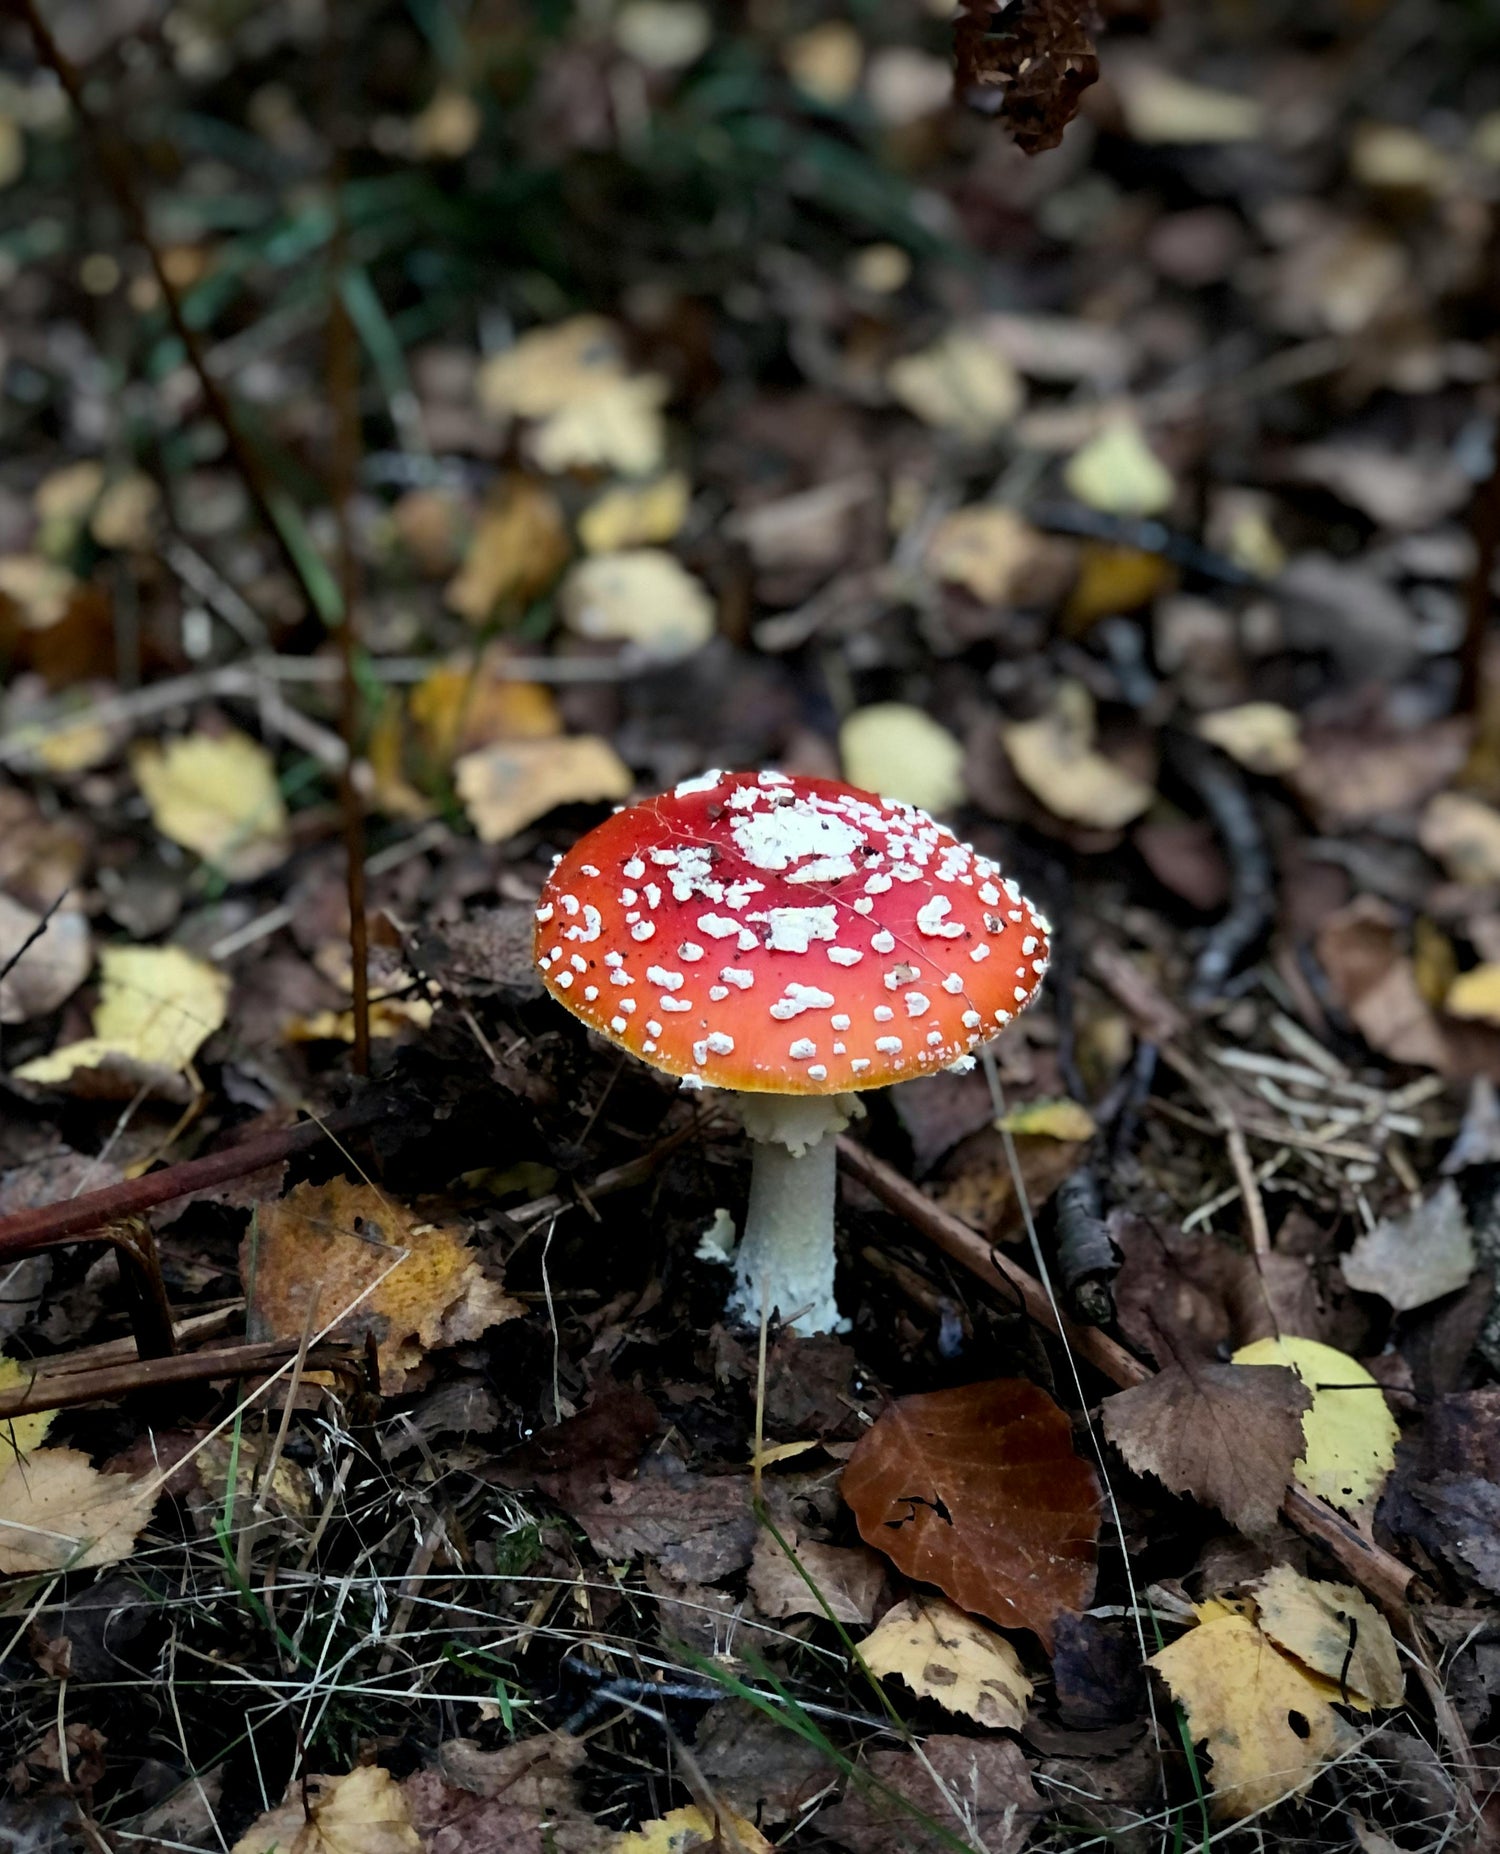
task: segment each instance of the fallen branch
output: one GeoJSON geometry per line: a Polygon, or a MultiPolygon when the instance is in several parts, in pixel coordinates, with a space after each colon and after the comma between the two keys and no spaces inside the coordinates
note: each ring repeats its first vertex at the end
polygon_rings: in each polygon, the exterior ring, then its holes
{"type": "MultiPolygon", "coordinates": [[[[39,1361],[36,1373],[23,1387],[0,1394],[0,1421],[30,1413],[97,1402],[113,1402],[128,1394],[177,1384],[242,1378],[275,1372],[299,1352],[299,1340],[250,1342],[213,1351],[146,1359],[88,1370],[50,1368],[55,1361],[39,1361]]],[[[309,1349],[305,1363],[306,1370],[361,1372],[362,1349],[344,1342],[325,1342],[309,1349]]]]}

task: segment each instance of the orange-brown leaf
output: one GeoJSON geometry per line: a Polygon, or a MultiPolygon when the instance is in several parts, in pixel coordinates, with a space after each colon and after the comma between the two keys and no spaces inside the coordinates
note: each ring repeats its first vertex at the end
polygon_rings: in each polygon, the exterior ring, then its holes
{"type": "Polygon", "coordinates": [[[844,1472],[841,1491],[866,1542],[887,1554],[908,1577],[935,1584],[960,1607],[1002,1625],[1030,1627],[1050,1650],[1054,1618],[1061,1612],[1083,1609],[1093,1592],[1100,1495],[1094,1470],[1073,1452],[1069,1419],[1045,1393],[1024,1380],[999,1380],[905,1398],[894,1404],[859,1442],[844,1472]]]}

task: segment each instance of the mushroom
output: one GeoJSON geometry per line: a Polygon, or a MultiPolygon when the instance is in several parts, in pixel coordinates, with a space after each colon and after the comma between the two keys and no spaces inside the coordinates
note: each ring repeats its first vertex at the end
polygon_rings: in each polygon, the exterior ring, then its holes
{"type": "Polygon", "coordinates": [[[729,1312],[751,1324],[775,1313],[803,1334],[834,1330],[836,1135],[860,1109],[856,1094],[943,1068],[972,1068],[972,1048],[997,1034],[1034,998],[1047,967],[1049,926],[998,867],[924,812],[828,779],[714,771],[612,815],[556,861],[535,911],[535,959],[551,995],[600,1035],[689,1086],[732,1090],[754,1149],[750,1199],[729,1312]]]}

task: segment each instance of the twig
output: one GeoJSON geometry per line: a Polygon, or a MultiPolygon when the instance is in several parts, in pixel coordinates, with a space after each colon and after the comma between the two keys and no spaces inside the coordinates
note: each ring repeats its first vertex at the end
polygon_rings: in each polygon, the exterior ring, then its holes
{"type": "MultiPolygon", "coordinates": [[[[274,1371],[299,1354],[299,1341],[276,1340],[248,1343],[213,1351],[149,1359],[87,1371],[38,1371],[23,1387],[0,1394],[0,1421],[35,1411],[69,1407],[99,1401],[114,1401],[130,1393],[176,1384],[255,1376],[274,1371]]],[[[360,1370],[360,1347],[342,1342],[326,1342],[305,1352],[306,1370],[360,1370]]]]}
{"type": "Polygon", "coordinates": [[[1455,712],[1470,715],[1478,710],[1483,691],[1485,646],[1493,602],[1492,584],[1500,548],[1500,428],[1491,435],[1492,459],[1489,474],[1477,488],[1470,507],[1469,524],[1475,547],[1474,563],[1465,590],[1465,629],[1459,652],[1459,684],[1455,699],[1455,712]]]}
{"type": "Polygon", "coordinates": [[[7,8],[26,23],[42,61],[55,74],[98,158],[100,169],[132,236],[147,255],[171,325],[198,380],[205,404],[222,431],[231,455],[262,522],[311,610],[320,609],[303,567],[277,519],[273,496],[260,458],[244,436],[224,390],[209,369],[199,337],[189,322],[150,229],[147,213],[135,182],[139,164],[117,125],[98,118],[86,102],[81,74],[57,43],[35,0],[5,0],[7,8]]]}
{"type": "Polygon", "coordinates": [[[386,1100],[371,1096],[323,1120],[311,1120],[251,1138],[219,1151],[58,1203],[15,1214],[0,1221],[0,1261],[37,1252],[84,1238],[109,1224],[195,1192],[246,1175],[315,1146],[325,1138],[340,1135],[368,1125],[386,1111],[386,1100]]]}
{"type": "Polygon", "coordinates": [[[1121,1257],[1101,1214],[1098,1176],[1092,1165],[1083,1165],[1062,1182],[1055,1195],[1055,1235],[1059,1276],[1079,1321],[1092,1327],[1107,1324],[1115,1317],[1110,1282],[1121,1266],[1121,1257]]]}
{"type": "Polygon", "coordinates": [[[1215,1002],[1241,958],[1265,936],[1274,917],[1274,875],[1269,850],[1249,792],[1229,760],[1206,743],[1175,729],[1168,732],[1172,764],[1203,805],[1226,854],[1231,884],[1230,907],[1210,931],[1197,958],[1188,996],[1189,1005],[1199,1007],[1215,1002]]]}
{"type": "MultiPolygon", "coordinates": [[[[1119,1387],[1130,1388],[1154,1376],[1148,1366],[1102,1332],[1057,1319],[1042,1284],[992,1248],[978,1234],[943,1209],[899,1173],[845,1135],[838,1140],[839,1161],[846,1171],[951,1257],[991,1287],[1018,1296],[1032,1319],[1073,1346],[1076,1352],[1119,1387]]],[[[1415,1573],[1362,1534],[1341,1515],[1294,1484],[1288,1486],[1282,1501],[1282,1515],[1308,1538],[1324,1547],[1350,1577],[1386,1608],[1401,1608],[1415,1573]]]]}

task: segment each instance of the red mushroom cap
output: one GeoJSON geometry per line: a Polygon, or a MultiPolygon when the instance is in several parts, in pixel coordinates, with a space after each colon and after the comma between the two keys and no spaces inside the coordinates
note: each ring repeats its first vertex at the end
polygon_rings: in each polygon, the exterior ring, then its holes
{"type": "Polygon", "coordinates": [[[536,907],[535,954],[546,986],[560,1003],[602,1035],[660,1070],[730,1090],[801,1095],[863,1090],[948,1066],[1008,1024],[1034,997],[1047,967],[1049,926],[996,866],[922,811],[831,780],[761,773],[712,773],[619,812],[584,836],[555,866],[536,907]]]}

